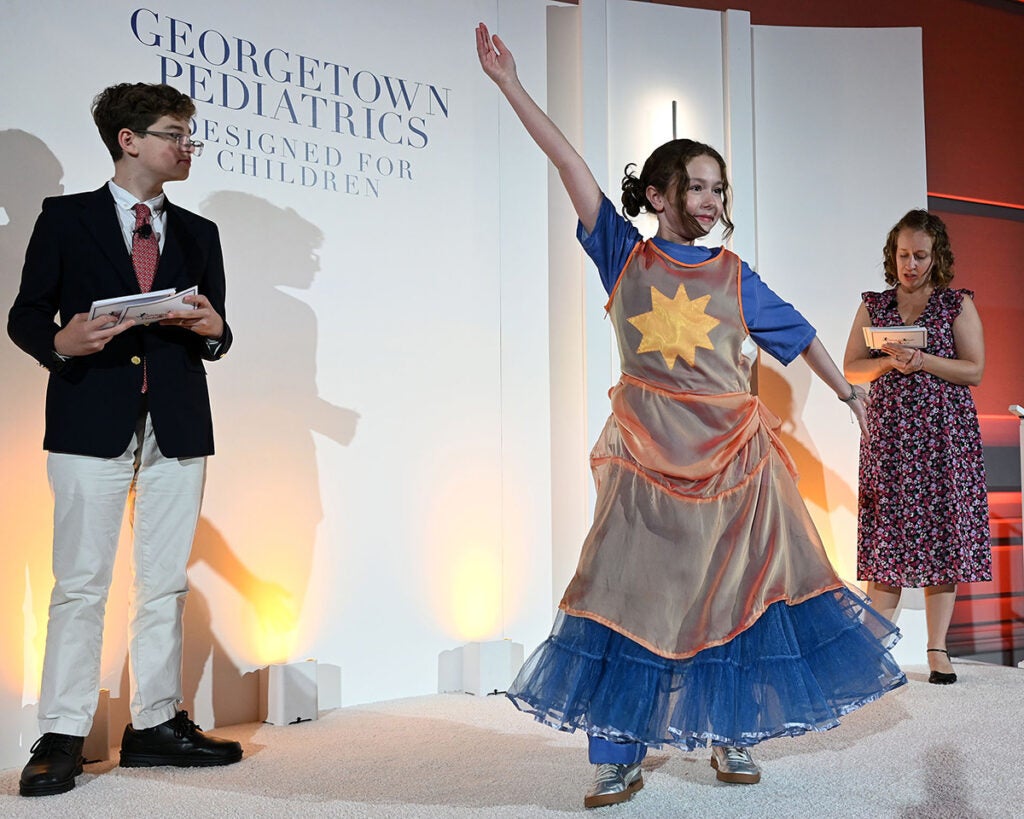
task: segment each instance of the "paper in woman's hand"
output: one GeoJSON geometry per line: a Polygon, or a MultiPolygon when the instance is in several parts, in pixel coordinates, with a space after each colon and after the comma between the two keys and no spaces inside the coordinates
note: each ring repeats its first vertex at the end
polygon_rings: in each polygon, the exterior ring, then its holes
{"type": "Polygon", "coordinates": [[[881,327],[870,326],[863,328],[865,343],[870,349],[878,350],[887,344],[893,344],[922,349],[927,346],[927,329],[919,326],[903,326],[881,327]]]}

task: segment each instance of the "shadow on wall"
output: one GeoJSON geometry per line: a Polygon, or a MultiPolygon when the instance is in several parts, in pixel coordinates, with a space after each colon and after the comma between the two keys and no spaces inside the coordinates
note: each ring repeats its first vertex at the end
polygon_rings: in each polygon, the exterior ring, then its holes
{"type": "MultiPolygon", "coordinates": [[[[190,588],[184,613],[183,706],[204,729],[256,721],[259,707],[258,667],[289,660],[309,620],[317,617],[320,607],[306,606],[322,509],[314,432],[346,446],[354,437],[359,414],[320,399],[316,383],[316,317],[309,305],[277,288],[307,289],[319,268],[317,250],[324,239],[320,230],[290,209],[282,209],[262,199],[239,192],[215,192],[202,203],[201,213],[219,225],[227,272],[227,315],[236,342],[224,360],[208,365],[217,453],[209,460],[203,514],[198,523],[189,566],[190,588]]],[[[114,646],[118,634],[105,641],[105,667],[117,670],[102,683],[111,690],[110,713],[111,741],[118,742],[123,725],[130,720],[127,658],[124,644],[114,646]]],[[[110,599],[128,584],[128,565],[120,555],[110,599]]],[[[108,634],[117,628],[108,612],[108,634]]]]}
{"type": "MultiPolygon", "coordinates": [[[[232,658],[232,653],[217,636],[209,602],[202,590],[192,583],[186,602],[183,625],[184,639],[182,666],[182,706],[204,728],[256,721],[259,705],[259,680],[256,671],[243,672],[232,658]]],[[[258,579],[230,548],[219,531],[203,516],[198,523],[189,565],[190,570],[200,564],[205,564],[234,589],[253,610],[272,607],[274,616],[282,618],[286,626],[296,619],[290,596],[282,586],[258,579]]],[[[120,739],[122,727],[131,721],[128,657],[123,657],[118,687],[110,686],[112,693],[109,706],[110,740],[116,744],[120,739]]]]}
{"type": "MultiPolygon", "coordinates": [[[[198,718],[201,707],[196,704],[206,699],[214,725],[229,725],[254,721],[258,712],[259,688],[258,674],[254,671],[244,673],[233,663],[232,655],[218,638],[214,629],[210,606],[204,594],[194,584],[189,595],[184,617],[183,686],[183,706],[198,718]],[[209,692],[201,690],[205,681],[209,683],[209,692]]],[[[279,584],[262,580],[254,575],[230,548],[220,532],[204,516],[198,522],[189,568],[204,563],[233,587],[259,617],[275,617],[283,628],[292,628],[296,617],[291,595],[279,584]]]]}
{"type": "MultiPolygon", "coordinates": [[[[319,251],[324,239],[321,229],[292,210],[242,192],[218,191],[206,198],[199,210],[219,225],[228,273],[228,315],[236,341],[226,360],[209,368],[217,431],[217,455],[212,459],[204,511],[210,521],[197,536],[196,554],[248,602],[255,619],[247,629],[238,617],[218,630],[234,651],[257,666],[296,659],[295,652],[304,650],[324,613],[324,606],[308,604],[311,580],[329,583],[332,571],[314,563],[318,528],[323,516],[315,434],[345,447],[354,439],[359,416],[354,410],[334,405],[320,396],[317,383],[317,316],[313,309],[294,292],[311,288],[320,269],[319,251]],[[216,555],[240,555],[248,577],[239,582],[235,569],[219,564],[216,555]],[[255,582],[255,577],[274,579],[273,587],[255,582]]],[[[211,585],[206,593],[220,595],[211,585]]],[[[215,611],[222,601],[213,600],[215,611]]]]}
{"type": "MultiPolygon", "coordinates": [[[[4,379],[3,400],[0,404],[0,502],[5,570],[0,577],[0,760],[0,768],[21,764],[36,735],[35,707],[22,708],[23,699],[34,701],[38,689],[47,609],[52,580],[50,569],[52,510],[45,469],[45,455],[42,449],[46,372],[5,336],[0,343],[0,370],[4,379]]],[[[0,301],[5,328],[7,312],[17,295],[25,251],[43,198],[62,194],[63,167],[51,150],[37,137],[22,130],[0,130],[0,301]]]]}
{"type": "Polygon", "coordinates": [[[836,472],[825,465],[814,447],[809,434],[801,419],[805,411],[811,376],[809,369],[801,362],[796,362],[783,374],[771,366],[758,365],[759,396],[769,409],[781,418],[782,424],[777,433],[796,464],[799,476],[798,486],[833,563],[839,570],[843,565],[843,559],[833,551],[835,538],[828,514],[838,509],[846,509],[856,518],[858,505],[856,490],[836,472]]]}

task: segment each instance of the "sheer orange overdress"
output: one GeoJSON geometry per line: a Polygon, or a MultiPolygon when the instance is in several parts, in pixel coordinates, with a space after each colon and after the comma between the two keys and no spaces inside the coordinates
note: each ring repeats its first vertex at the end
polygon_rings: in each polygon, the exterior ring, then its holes
{"type": "Polygon", "coordinates": [[[740,301],[740,258],[724,249],[704,263],[689,266],[672,260],[648,241],[634,249],[609,300],[608,311],[617,331],[623,376],[610,392],[612,412],[590,456],[598,493],[594,523],[583,547],[578,567],[559,605],[566,613],[596,620],[666,658],[682,659],[728,641],[752,625],[776,601],[795,604],[844,585],[831,566],[797,489],[794,465],[775,433],[780,421],[749,391],[752,359],[740,301]]]}

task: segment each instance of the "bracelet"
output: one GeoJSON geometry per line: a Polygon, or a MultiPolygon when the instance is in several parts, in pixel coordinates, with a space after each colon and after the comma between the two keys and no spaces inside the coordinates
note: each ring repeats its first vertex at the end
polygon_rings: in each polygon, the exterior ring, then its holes
{"type": "Polygon", "coordinates": [[[845,403],[848,403],[858,399],[859,397],[854,386],[849,384],[851,392],[849,396],[845,398],[839,398],[839,400],[845,403]]]}

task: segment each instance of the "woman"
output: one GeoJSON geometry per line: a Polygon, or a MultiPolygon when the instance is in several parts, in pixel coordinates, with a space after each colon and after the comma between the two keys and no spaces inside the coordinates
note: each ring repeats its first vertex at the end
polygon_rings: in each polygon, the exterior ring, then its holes
{"type": "Polygon", "coordinates": [[[892,618],[904,587],[924,587],[928,636],[927,651],[931,684],[956,682],[945,642],[955,603],[956,583],[991,580],[991,560],[983,454],[976,409],[969,387],[979,384],[984,368],[983,328],[970,290],[950,288],[954,261],[945,225],[939,217],[920,209],[907,213],[889,232],[884,249],[884,277],[891,290],[865,293],[853,323],[844,358],[845,375],[852,384],[870,383],[869,436],[861,440],[859,489],[858,578],[868,581],[868,593],[877,612],[892,618]],[[911,325],[926,328],[926,345],[920,348],[888,343],[870,350],[862,328],[911,325]]]}

